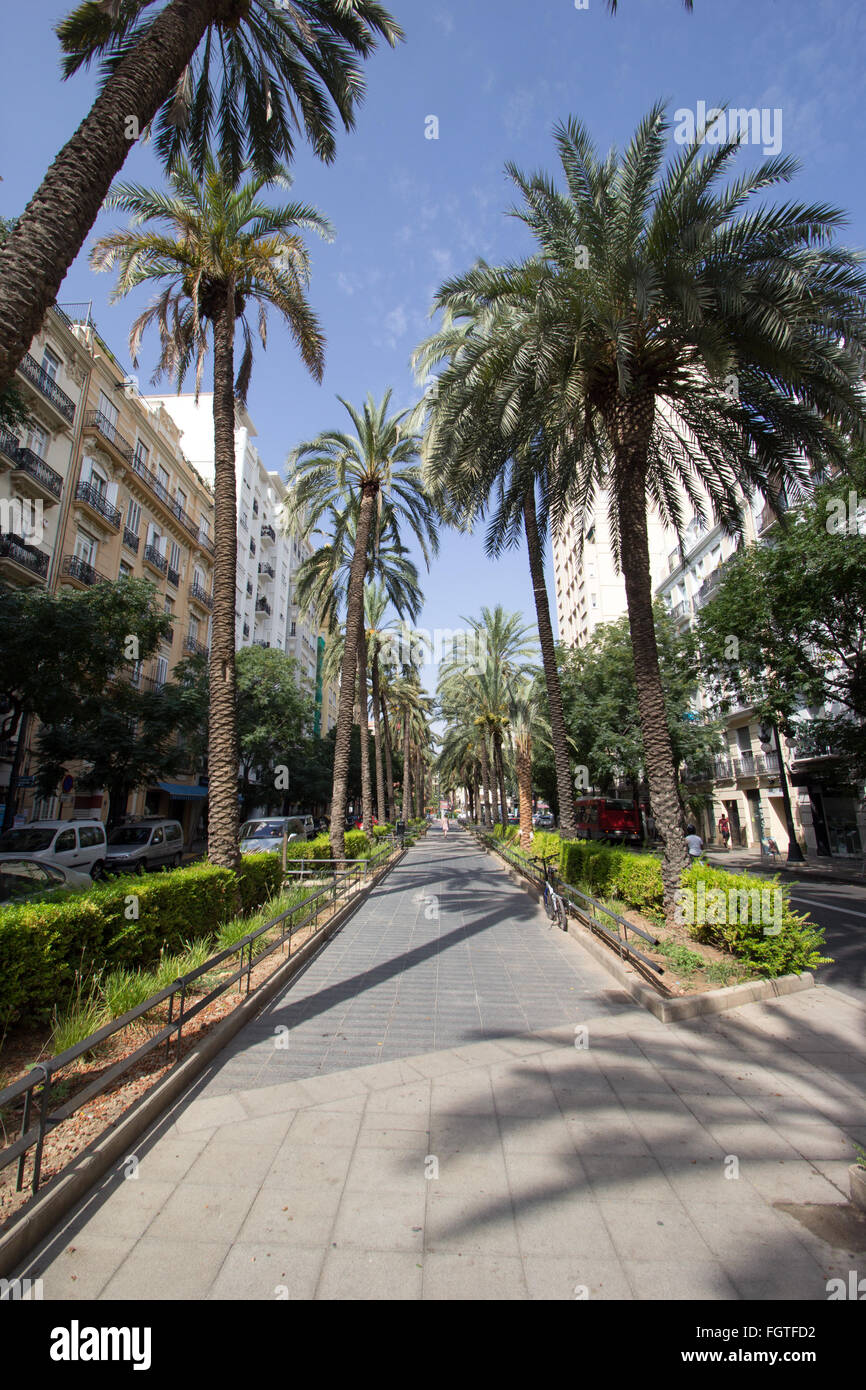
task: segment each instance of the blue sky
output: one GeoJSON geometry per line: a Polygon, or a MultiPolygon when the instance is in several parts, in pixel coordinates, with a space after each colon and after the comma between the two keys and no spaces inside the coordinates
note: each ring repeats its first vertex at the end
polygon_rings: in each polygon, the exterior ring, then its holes
{"type": "MultiPolygon", "coordinates": [[[[851,214],[845,241],[866,245],[864,61],[866,57],[866,6],[854,0],[698,0],[690,17],[677,0],[623,0],[615,20],[598,0],[579,10],[573,0],[391,0],[389,7],[406,31],[407,41],[396,50],[382,49],[366,67],[368,91],[354,134],[341,137],[337,162],[325,169],[303,150],[295,166],[295,194],[319,207],[336,226],[334,244],[314,243],[311,297],[328,337],[326,377],[320,386],[310,380],[274,321],[268,351],[257,358],[249,402],[267,465],[281,469],[292,445],[345,418],[336,394],[358,402],[391,386],[401,407],[415,399],[409,354],[430,328],[429,307],[435,288],[449,273],[467,268],[479,254],[493,261],[529,252],[529,239],[521,225],[504,215],[512,200],[504,163],[555,171],[552,126],[574,113],[589,126],[602,148],[625,143],[642,115],[658,97],[669,99],[672,110],[705,101],[711,105],[781,109],[783,151],[804,161],[790,196],[836,203],[851,214]],[[425,139],[425,121],[438,117],[439,140],[425,139]]],[[[89,106],[95,82],[87,73],[61,83],[53,25],[73,4],[42,0],[15,7],[4,4],[4,116],[0,147],[0,209],[9,216],[23,208],[52,158],[89,106]]],[[[481,539],[450,534],[425,584],[427,600],[421,624],[429,629],[458,627],[460,615],[498,604],[532,613],[527,561],[522,549],[494,565],[485,559],[481,539]]],[[[121,358],[138,300],[109,307],[110,276],[92,274],[83,253],[68,274],[59,301],[92,300],[100,330],[121,358]]],[[[131,152],[123,176],[158,183],[160,172],[148,147],[139,145],[131,152]]],[[[139,373],[143,388],[152,370],[156,342],[147,341],[139,373]]],[[[102,214],[87,244],[118,221],[102,214]]]]}

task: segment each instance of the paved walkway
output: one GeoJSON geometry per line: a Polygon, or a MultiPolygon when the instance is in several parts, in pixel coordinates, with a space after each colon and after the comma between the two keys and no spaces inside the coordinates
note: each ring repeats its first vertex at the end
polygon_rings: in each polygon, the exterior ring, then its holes
{"type": "Polygon", "coordinates": [[[788,863],[785,853],[774,858],[765,856],[753,849],[733,848],[726,850],[717,845],[709,845],[706,849],[707,861],[718,867],[746,873],[769,872],[778,874],[784,879],[814,880],[824,882],[852,883],[862,887],[866,881],[866,859],[862,856],[827,858],[810,857],[801,863],[788,863]]]}
{"type": "Polygon", "coordinates": [[[826,1299],[826,1280],[863,1267],[866,1239],[845,1201],[853,1139],[866,1144],[866,1013],[856,1002],[826,987],[679,1026],[665,1026],[634,1005],[577,943],[552,930],[531,900],[467,838],[430,832],[297,981],[139,1147],[137,1177],[110,1176],[18,1274],[43,1278],[46,1299],[446,1299],[826,1299]]]}

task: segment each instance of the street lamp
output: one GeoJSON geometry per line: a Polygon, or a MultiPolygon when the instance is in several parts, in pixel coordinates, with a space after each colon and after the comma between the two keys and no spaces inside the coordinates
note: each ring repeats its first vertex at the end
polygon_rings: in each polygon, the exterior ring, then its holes
{"type": "Polygon", "coordinates": [[[787,859],[790,863],[804,863],[804,857],[796,837],[790,796],[778,728],[776,724],[762,724],[759,729],[759,740],[765,755],[769,752],[774,741],[778,761],[787,832],[789,841],[787,859]]]}

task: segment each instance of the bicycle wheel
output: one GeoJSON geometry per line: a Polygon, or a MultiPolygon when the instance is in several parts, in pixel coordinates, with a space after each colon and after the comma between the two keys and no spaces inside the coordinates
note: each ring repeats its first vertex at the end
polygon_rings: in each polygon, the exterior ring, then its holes
{"type": "Polygon", "coordinates": [[[553,893],[549,885],[545,882],[543,893],[544,908],[549,919],[552,922],[556,920],[556,907],[553,893]]]}
{"type": "Polygon", "coordinates": [[[567,909],[564,900],[557,896],[556,901],[556,919],[560,928],[564,931],[568,931],[568,918],[567,909]]]}

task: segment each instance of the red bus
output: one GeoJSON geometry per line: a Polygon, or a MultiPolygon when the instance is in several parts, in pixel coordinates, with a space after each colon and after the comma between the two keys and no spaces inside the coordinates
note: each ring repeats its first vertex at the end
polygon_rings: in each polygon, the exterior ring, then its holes
{"type": "Polygon", "coordinates": [[[612,843],[642,844],[643,836],[638,808],[631,801],[599,797],[589,797],[576,800],[578,837],[612,843]]]}

